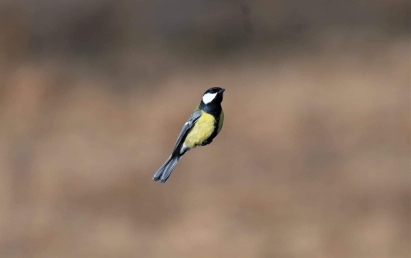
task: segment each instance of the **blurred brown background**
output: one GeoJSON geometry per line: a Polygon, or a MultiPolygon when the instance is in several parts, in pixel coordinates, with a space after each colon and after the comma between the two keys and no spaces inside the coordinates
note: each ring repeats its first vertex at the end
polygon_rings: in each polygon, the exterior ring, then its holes
{"type": "Polygon", "coordinates": [[[1,0],[0,5],[0,258],[31,257],[39,258],[92,257],[299,257],[332,258],[337,257],[410,258],[411,229],[410,186],[410,140],[411,6],[408,0],[340,1],[184,0],[166,1],[118,0],[55,0],[1,0]],[[189,152],[179,164],[166,185],[151,181],[153,174],[169,155],[180,129],[205,90],[212,86],[227,88],[223,105],[227,118],[222,132],[211,145],[189,152]]]}

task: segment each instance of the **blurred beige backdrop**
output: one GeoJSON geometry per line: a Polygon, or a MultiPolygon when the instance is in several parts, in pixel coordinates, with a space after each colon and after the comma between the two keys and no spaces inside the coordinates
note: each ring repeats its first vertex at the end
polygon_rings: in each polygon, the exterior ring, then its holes
{"type": "Polygon", "coordinates": [[[0,258],[31,257],[35,258],[96,257],[180,257],[211,257],[398,258],[410,257],[411,229],[410,186],[411,131],[410,96],[411,51],[410,2],[405,0],[357,1],[208,1],[204,0],[148,1],[2,0],[0,4],[0,258]],[[158,184],[151,180],[153,174],[169,155],[180,129],[205,90],[213,85],[227,88],[223,105],[227,117],[222,132],[211,145],[191,151],[181,161],[166,184],[158,184]]]}

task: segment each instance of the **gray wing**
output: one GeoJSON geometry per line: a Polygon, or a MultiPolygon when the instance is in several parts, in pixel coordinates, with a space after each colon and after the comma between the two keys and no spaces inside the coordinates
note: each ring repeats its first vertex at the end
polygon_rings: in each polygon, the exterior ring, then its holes
{"type": "Polygon", "coordinates": [[[181,144],[181,143],[185,138],[190,130],[191,130],[195,123],[200,117],[202,113],[201,110],[196,110],[190,117],[184,125],[178,137],[175,145],[173,151],[173,155],[176,150],[181,144]]]}

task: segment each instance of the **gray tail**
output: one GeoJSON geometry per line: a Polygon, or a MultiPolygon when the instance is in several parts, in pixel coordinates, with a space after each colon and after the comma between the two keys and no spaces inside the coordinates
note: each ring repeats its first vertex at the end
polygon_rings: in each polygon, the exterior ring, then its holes
{"type": "Polygon", "coordinates": [[[181,158],[183,156],[175,156],[177,157],[170,156],[166,161],[157,171],[154,175],[153,178],[154,181],[160,181],[161,183],[165,183],[169,177],[171,173],[181,158]]]}

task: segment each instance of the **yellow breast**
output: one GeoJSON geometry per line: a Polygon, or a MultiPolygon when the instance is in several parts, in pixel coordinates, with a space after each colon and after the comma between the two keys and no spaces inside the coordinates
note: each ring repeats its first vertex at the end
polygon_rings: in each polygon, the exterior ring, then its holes
{"type": "Polygon", "coordinates": [[[201,110],[202,114],[200,118],[199,118],[193,128],[189,133],[186,138],[184,142],[185,145],[191,148],[193,148],[200,144],[204,141],[210,137],[214,130],[214,128],[215,118],[211,115],[201,110]]]}

